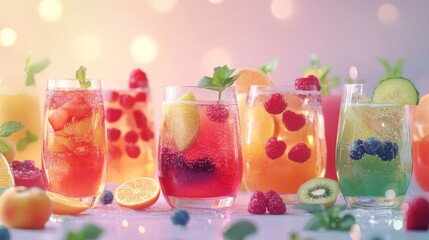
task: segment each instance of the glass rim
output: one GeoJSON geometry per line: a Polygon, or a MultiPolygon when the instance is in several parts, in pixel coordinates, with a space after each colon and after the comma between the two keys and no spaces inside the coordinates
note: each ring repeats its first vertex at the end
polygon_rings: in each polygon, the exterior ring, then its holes
{"type": "MultiPolygon", "coordinates": [[[[71,81],[69,82],[76,81],[78,82],[79,81],[78,79],[66,78],[48,78],[47,80],[49,81],[47,82],[52,81],[62,81],[66,82],[71,81]]],[[[97,82],[101,82],[101,80],[99,79],[85,79],[85,81],[95,82],[99,81],[97,82]]]]}
{"type": "Polygon", "coordinates": [[[224,87],[216,86],[207,86],[189,85],[168,85],[164,87],[165,89],[169,88],[192,88],[205,89],[209,90],[220,89],[224,88],[225,89],[235,89],[235,86],[228,86],[224,87]]]}
{"type": "Polygon", "coordinates": [[[308,94],[321,95],[321,91],[315,90],[317,89],[311,90],[302,90],[296,89],[294,85],[255,85],[253,84],[249,86],[249,90],[248,93],[255,91],[264,92],[291,92],[301,94],[308,94]]]}

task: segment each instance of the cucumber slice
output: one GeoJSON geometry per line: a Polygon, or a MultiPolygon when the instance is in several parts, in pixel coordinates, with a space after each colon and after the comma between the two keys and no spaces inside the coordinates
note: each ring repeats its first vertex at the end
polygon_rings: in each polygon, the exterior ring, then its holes
{"type": "Polygon", "coordinates": [[[419,99],[419,92],[411,81],[405,78],[399,77],[392,78],[388,78],[381,81],[374,90],[372,99],[374,103],[388,103],[410,105],[418,105],[419,99]]]}

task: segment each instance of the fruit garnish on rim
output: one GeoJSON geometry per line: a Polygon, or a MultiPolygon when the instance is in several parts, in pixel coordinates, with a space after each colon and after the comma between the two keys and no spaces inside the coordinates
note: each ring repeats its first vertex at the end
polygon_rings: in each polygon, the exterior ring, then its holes
{"type": "Polygon", "coordinates": [[[91,82],[87,81],[86,78],[86,68],[82,66],[80,66],[78,70],[76,70],[75,76],[78,81],[79,79],[79,82],[81,86],[83,89],[87,89],[87,88],[91,87],[91,82]]]}
{"type": "Polygon", "coordinates": [[[395,104],[414,105],[418,105],[419,101],[419,93],[414,84],[408,79],[401,77],[395,77],[393,78],[388,78],[383,80],[379,82],[375,89],[373,93],[372,100],[375,103],[390,103],[395,104]]]}
{"type": "Polygon", "coordinates": [[[227,86],[228,87],[232,86],[234,82],[238,79],[239,75],[232,75],[235,71],[235,69],[230,69],[226,64],[222,67],[219,66],[214,68],[214,71],[212,77],[205,76],[201,78],[198,84],[198,86],[204,87],[211,90],[218,91],[219,94],[218,99],[219,103],[221,100],[221,95],[227,86]]]}

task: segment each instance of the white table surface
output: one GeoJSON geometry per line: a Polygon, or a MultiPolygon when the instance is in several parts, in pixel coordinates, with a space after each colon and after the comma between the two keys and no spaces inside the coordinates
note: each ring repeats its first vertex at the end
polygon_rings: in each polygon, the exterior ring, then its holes
{"type": "MultiPolygon", "coordinates": [[[[225,229],[235,221],[244,219],[253,222],[257,227],[257,233],[248,237],[249,240],[260,239],[277,239],[288,240],[291,233],[296,232],[303,239],[333,239],[337,240],[350,239],[377,239],[390,240],[396,239],[425,240],[429,239],[429,232],[405,231],[403,211],[399,210],[371,210],[351,209],[346,211],[355,215],[358,226],[352,232],[329,231],[322,230],[318,231],[304,231],[303,227],[312,215],[295,209],[288,205],[288,212],[284,215],[252,215],[247,212],[247,204],[251,193],[241,192],[231,209],[219,211],[204,211],[190,212],[190,221],[186,227],[179,227],[172,224],[170,217],[172,210],[161,196],[154,205],[142,211],[136,211],[119,207],[115,203],[105,206],[100,204],[93,208],[77,216],[52,216],[44,230],[32,230],[10,229],[12,240],[19,239],[25,240],[30,239],[39,240],[56,240],[63,239],[67,231],[80,229],[86,223],[95,223],[104,229],[103,234],[100,239],[124,239],[128,240],[137,239],[171,240],[188,239],[223,239],[222,234],[225,229]]],[[[407,200],[421,194],[413,182],[407,196],[407,200]]],[[[345,203],[341,196],[338,197],[337,204],[345,203]]]]}

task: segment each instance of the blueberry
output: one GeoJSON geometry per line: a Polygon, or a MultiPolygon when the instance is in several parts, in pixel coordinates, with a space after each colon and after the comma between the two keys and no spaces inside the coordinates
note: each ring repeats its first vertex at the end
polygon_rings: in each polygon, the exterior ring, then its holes
{"type": "Polygon", "coordinates": [[[100,201],[101,199],[101,201],[104,205],[111,204],[114,198],[114,197],[112,192],[108,190],[104,190],[103,194],[102,195],[100,201]]]}
{"type": "Polygon", "coordinates": [[[10,239],[10,235],[9,231],[6,227],[2,226],[0,226],[0,239],[3,240],[8,240],[10,239]]]}
{"type": "Polygon", "coordinates": [[[370,155],[377,155],[380,151],[382,148],[382,146],[381,141],[374,137],[369,137],[364,143],[364,147],[365,153],[369,154],[370,155]]]}
{"type": "Polygon", "coordinates": [[[186,211],[177,209],[172,213],[171,218],[171,219],[174,225],[177,225],[186,226],[186,225],[188,222],[190,217],[188,213],[186,211]]]}
{"type": "Polygon", "coordinates": [[[398,145],[395,143],[391,141],[387,140],[382,143],[382,148],[378,154],[378,158],[379,157],[384,161],[390,161],[396,158],[396,157],[398,150],[398,145]]]}
{"type": "Polygon", "coordinates": [[[359,140],[356,140],[350,145],[349,150],[349,154],[351,158],[351,159],[356,160],[360,160],[363,156],[365,152],[364,148],[364,144],[362,140],[358,139],[359,140]]]}

